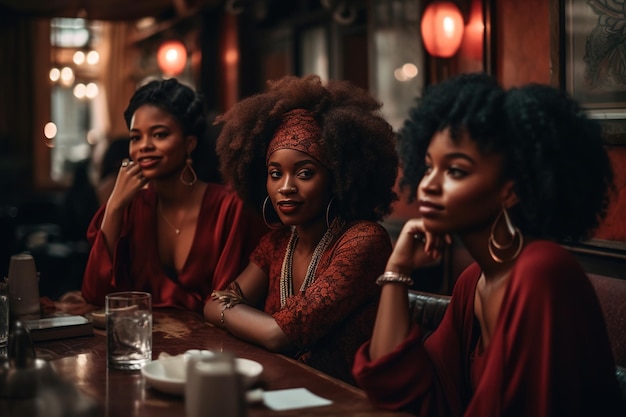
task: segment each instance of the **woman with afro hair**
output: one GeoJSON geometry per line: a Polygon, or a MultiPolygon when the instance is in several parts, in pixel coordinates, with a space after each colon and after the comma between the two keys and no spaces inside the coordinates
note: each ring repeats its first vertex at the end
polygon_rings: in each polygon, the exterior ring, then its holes
{"type": "Polygon", "coordinates": [[[616,416],[619,393],[610,344],[599,301],[582,266],[558,241],[586,239],[606,213],[613,177],[610,162],[602,143],[601,130],[570,97],[548,86],[531,85],[505,90],[486,74],[461,75],[428,88],[400,132],[400,153],[404,169],[403,183],[417,197],[420,216],[405,223],[379,282],[383,288],[372,338],[358,350],[353,371],[357,381],[373,403],[383,408],[408,410],[421,416],[616,416]],[[417,270],[438,258],[454,233],[475,260],[457,279],[449,305],[440,326],[424,341],[422,329],[409,318],[407,288],[417,270]]]}
{"type": "Polygon", "coordinates": [[[268,226],[275,228],[264,237],[251,255],[249,264],[227,291],[216,291],[204,310],[208,321],[227,330],[235,336],[273,351],[287,354],[330,375],[352,383],[351,368],[356,350],[371,334],[379,292],[374,280],[382,271],[392,248],[389,233],[377,222],[391,212],[391,205],[397,198],[393,188],[397,174],[398,161],[392,128],[379,114],[380,104],[363,90],[343,81],[331,81],[325,86],[316,75],[299,78],[291,76],[270,83],[267,91],[243,100],[216,120],[223,124],[217,147],[222,177],[233,185],[243,200],[261,210],[268,226]]]}

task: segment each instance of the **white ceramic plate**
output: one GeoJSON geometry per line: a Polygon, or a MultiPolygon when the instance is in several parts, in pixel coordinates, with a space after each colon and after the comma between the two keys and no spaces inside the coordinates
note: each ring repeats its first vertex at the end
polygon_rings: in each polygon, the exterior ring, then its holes
{"type": "MultiPolygon", "coordinates": [[[[154,360],[143,367],[141,371],[149,386],[159,391],[174,395],[184,395],[185,387],[185,379],[167,377],[165,369],[159,360],[154,360]]],[[[248,359],[236,358],[235,362],[237,369],[244,377],[244,382],[247,388],[253,385],[261,375],[263,368],[260,363],[248,359]]]]}
{"type": "Polygon", "coordinates": [[[91,318],[94,327],[100,329],[106,329],[106,318],[105,311],[103,310],[98,310],[90,313],[86,315],[88,318],[91,318]]]}

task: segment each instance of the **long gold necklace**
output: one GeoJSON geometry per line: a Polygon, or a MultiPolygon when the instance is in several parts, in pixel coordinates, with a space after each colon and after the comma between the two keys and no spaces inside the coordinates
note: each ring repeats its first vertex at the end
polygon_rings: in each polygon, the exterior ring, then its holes
{"type": "MultiPolygon", "coordinates": [[[[318,264],[323,254],[336,235],[338,235],[343,227],[343,222],[340,222],[338,218],[335,218],[317,245],[313,253],[305,275],[305,278],[300,288],[300,292],[304,291],[313,282],[318,264]]],[[[295,227],[292,227],[292,232],[287,247],[281,270],[280,287],[281,308],[285,305],[286,300],[293,295],[293,279],[292,275],[293,259],[293,254],[298,240],[298,236],[295,227]]]]}
{"type": "Polygon", "coordinates": [[[157,204],[157,208],[159,212],[159,213],[165,222],[173,229],[174,229],[176,235],[179,236],[184,225],[185,220],[187,216],[188,210],[185,211],[184,214],[180,227],[176,227],[173,223],[171,223],[165,215],[162,209],[162,205],[161,204],[157,204]]]}

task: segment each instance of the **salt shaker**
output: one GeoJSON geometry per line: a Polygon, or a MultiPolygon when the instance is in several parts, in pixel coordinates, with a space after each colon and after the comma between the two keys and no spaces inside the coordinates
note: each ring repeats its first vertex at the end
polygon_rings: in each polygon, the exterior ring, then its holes
{"type": "Polygon", "coordinates": [[[187,375],[185,389],[185,405],[187,417],[245,417],[246,413],[245,395],[241,378],[237,372],[234,357],[230,354],[216,352],[212,355],[198,358],[189,362],[187,370],[187,375]]]}
{"type": "Polygon", "coordinates": [[[22,253],[11,256],[10,261],[7,281],[8,285],[10,308],[10,312],[12,316],[25,319],[32,318],[39,318],[40,314],[39,285],[39,278],[37,274],[34,258],[29,254],[25,253],[22,253]]]}
{"type": "Polygon", "coordinates": [[[11,323],[8,345],[8,357],[3,362],[0,372],[0,397],[17,398],[34,398],[41,384],[46,381],[52,371],[48,363],[42,360],[36,359],[33,345],[28,330],[21,321],[16,320],[11,323]]]}

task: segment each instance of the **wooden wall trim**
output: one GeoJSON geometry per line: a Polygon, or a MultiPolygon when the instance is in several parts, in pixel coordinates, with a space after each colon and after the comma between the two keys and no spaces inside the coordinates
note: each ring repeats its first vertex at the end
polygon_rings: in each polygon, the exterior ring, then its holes
{"type": "Polygon", "coordinates": [[[563,23],[564,9],[564,0],[550,0],[549,10],[550,16],[550,84],[554,87],[564,90],[564,86],[565,78],[563,73],[564,49],[564,27],[563,23]]]}

